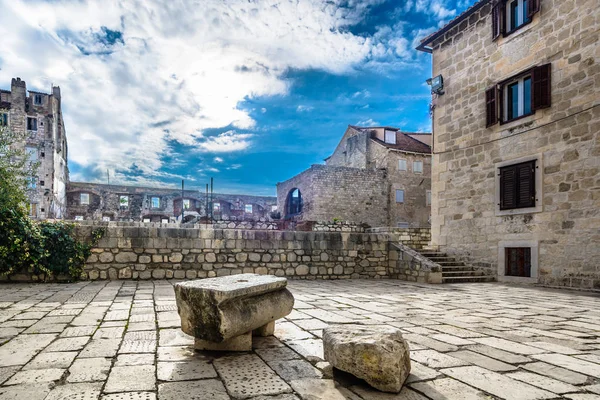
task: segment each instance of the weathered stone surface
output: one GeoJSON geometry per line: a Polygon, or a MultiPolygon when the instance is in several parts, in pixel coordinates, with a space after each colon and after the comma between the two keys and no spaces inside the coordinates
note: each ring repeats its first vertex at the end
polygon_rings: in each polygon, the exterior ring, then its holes
{"type": "Polygon", "coordinates": [[[232,276],[184,282],[175,285],[175,289],[178,311],[181,318],[181,329],[186,333],[196,338],[218,343],[235,337],[253,330],[285,316],[291,312],[294,300],[292,294],[285,288],[288,280],[269,275],[241,274],[232,276]]]}
{"type": "Polygon", "coordinates": [[[323,330],[323,342],[325,359],[335,368],[342,370],[364,380],[372,386],[382,391],[398,393],[410,373],[410,365],[409,348],[399,329],[391,327],[382,327],[355,325],[341,325],[328,327],[323,330]]]}

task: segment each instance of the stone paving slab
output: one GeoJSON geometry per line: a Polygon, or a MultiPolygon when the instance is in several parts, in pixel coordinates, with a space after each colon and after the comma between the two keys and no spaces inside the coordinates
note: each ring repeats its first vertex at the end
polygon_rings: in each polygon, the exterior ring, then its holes
{"type": "Polygon", "coordinates": [[[0,400],[52,400],[65,399],[126,400],[241,399],[264,400],[350,400],[554,399],[596,400],[600,399],[600,299],[580,292],[551,290],[522,286],[495,284],[458,284],[433,286],[386,280],[310,281],[289,281],[288,287],[296,298],[295,310],[276,325],[275,337],[254,338],[254,352],[235,354],[194,352],[192,338],[181,332],[172,281],[81,282],[72,284],[3,284],[0,293],[0,370],[0,400]],[[334,371],[323,359],[321,332],[325,326],[347,323],[394,326],[401,329],[411,348],[412,371],[401,393],[396,395],[376,392],[363,382],[334,371]]]}

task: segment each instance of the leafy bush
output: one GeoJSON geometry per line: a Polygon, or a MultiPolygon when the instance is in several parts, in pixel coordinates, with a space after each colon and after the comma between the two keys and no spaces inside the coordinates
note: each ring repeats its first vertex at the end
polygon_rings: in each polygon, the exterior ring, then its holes
{"type": "Polygon", "coordinates": [[[39,227],[31,221],[24,211],[19,207],[12,209],[1,207],[0,210],[0,275],[7,275],[17,271],[27,270],[31,268],[36,268],[46,256],[43,239],[39,227]]]}

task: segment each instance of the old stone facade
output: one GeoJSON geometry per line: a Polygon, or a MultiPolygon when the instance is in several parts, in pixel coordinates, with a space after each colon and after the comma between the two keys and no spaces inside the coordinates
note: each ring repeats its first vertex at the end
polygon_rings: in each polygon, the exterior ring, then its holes
{"type": "Polygon", "coordinates": [[[600,60],[598,3],[594,0],[567,0],[493,1],[482,0],[448,25],[424,40],[419,49],[433,53],[433,76],[443,76],[444,88],[433,96],[434,158],[433,167],[432,242],[445,252],[461,256],[472,263],[497,274],[498,279],[582,288],[600,288],[600,106],[600,60]]]}
{"type": "Polygon", "coordinates": [[[277,185],[278,206],[283,218],[299,220],[328,221],[341,220],[359,224],[363,223],[376,227],[386,226],[423,227],[429,226],[430,207],[431,169],[431,149],[426,143],[429,135],[404,133],[395,128],[383,127],[365,128],[349,126],[332,155],[326,159],[326,165],[313,165],[309,169],[290,179],[277,185]]]}
{"type": "Polygon", "coordinates": [[[33,163],[38,163],[39,167],[35,176],[30,177],[29,190],[29,211],[31,217],[37,219],[56,218],[60,219],[64,217],[66,206],[66,185],[68,181],[67,150],[67,142],[61,108],[61,95],[59,87],[53,87],[51,94],[32,91],[27,91],[26,82],[18,78],[12,80],[10,90],[0,90],[0,125],[6,124],[13,132],[25,135],[27,142],[14,145],[23,146],[29,159],[33,163]]]}
{"type": "Polygon", "coordinates": [[[270,214],[277,211],[277,201],[276,197],[220,194],[215,193],[207,198],[205,193],[195,190],[185,190],[182,197],[182,190],[174,189],[154,188],[75,182],[70,182],[68,186],[67,199],[67,218],[77,220],[131,221],[146,222],[182,222],[182,204],[184,222],[208,216],[214,221],[227,220],[256,221],[264,221],[270,218],[270,214]]]}

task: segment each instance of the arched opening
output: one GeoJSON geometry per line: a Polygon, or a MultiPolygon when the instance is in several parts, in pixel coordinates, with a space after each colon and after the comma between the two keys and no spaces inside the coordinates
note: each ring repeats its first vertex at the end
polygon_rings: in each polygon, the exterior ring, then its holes
{"type": "Polygon", "coordinates": [[[299,214],[302,212],[303,205],[303,201],[301,193],[298,188],[293,188],[289,193],[287,199],[286,215],[291,216],[299,214]]]}

